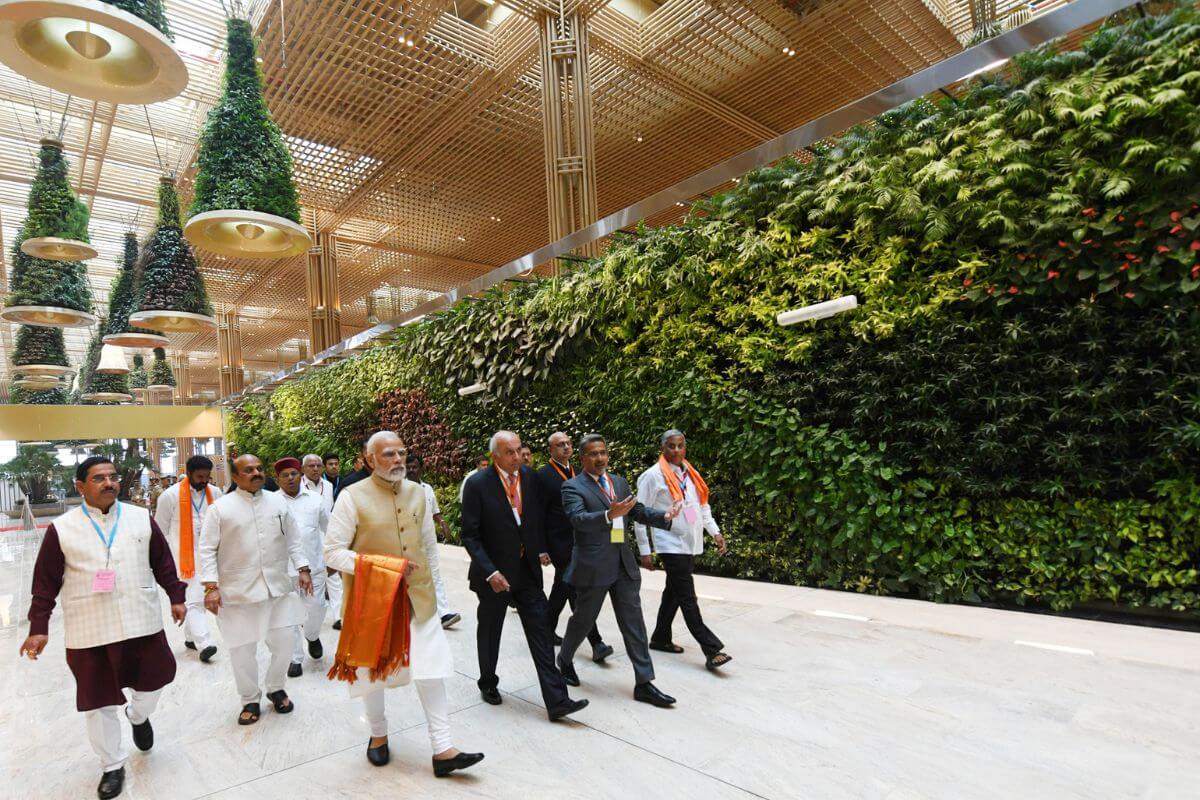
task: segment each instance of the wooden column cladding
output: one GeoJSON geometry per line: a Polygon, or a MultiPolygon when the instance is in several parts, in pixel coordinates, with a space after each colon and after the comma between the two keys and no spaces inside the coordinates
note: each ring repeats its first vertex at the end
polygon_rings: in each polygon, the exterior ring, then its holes
{"type": "Polygon", "coordinates": [[[341,340],[341,308],[337,256],[337,237],[329,232],[321,232],[316,236],[315,246],[308,252],[306,278],[310,323],[310,353],[319,353],[341,340]]]}
{"type": "MultiPolygon", "coordinates": [[[[578,13],[544,14],[539,24],[546,179],[550,241],[559,239],[595,221],[598,217],[591,86],[589,81],[587,21],[578,13]]],[[[590,255],[593,247],[589,246],[582,255],[590,255]]]]}
{"type": "Polygon", "coordinates": [[[238,393],[244,388],[244,381],[240,319],[236,308],[224,308],[218,312],[218,347],[220,367],[220,392],[222,397],[238,393]]]}

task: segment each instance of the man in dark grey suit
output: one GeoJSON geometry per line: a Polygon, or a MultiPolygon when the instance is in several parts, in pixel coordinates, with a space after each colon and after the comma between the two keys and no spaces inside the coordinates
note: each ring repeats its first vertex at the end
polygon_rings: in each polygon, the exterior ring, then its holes
{"type": "Polygon", "coordinates": [[[680,509],[672,508],[665,513],[646,508],[631,495],[627,480],[607,473],[608,453],[605,438],[595,433],[582,438],[579,446],[583,472],[562,484],[561,490],[564,512],[574,530],[574,549],[564,580],[577,590],[576,606],[566,628],[558,658],[558,666],[567,684],[578,687],[580,681],[572,663],[575,652],[595,623],[605,596],[610,594],[617,622],[635,673],[634,699],[661,707],[671,706],[676,701],[652,685],[654,673],[640,600],[641,579],[638,564],[628,543],[628,520],[667,530],[680,509]]]}

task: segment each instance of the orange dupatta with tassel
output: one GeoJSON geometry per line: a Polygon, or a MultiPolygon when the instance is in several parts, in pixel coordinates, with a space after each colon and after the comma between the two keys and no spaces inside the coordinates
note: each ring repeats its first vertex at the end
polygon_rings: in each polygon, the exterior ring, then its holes
{"type": "MultiPolygon", "coordinates": [[[[669,491],[673,500],[677,503],[684,499],[684,493],[679,481],[671,465],[664,456],[660,455],[659,466],[664,477],[669,491]]],[[[697,470],[685,459],[683,465],[689,480],[693,483],[700,506],[708,504],[709,489],[697,470]]]]}
{"type": "MultiPolygon", "coordinates": [[[[179,526],[180,548],[179,546],[180,559],[179,569],[181,578],[190,579],[195,575],[195,556],[193,518],[194,507],[192,503],[190,494],[191,488],[190,481],[184,480],[179,483],[180,490],[179,503],[180,522],[179,526]]],[[[206,503],[211,507],[213,501],[211,488],[206,484],[204,489],[205,493],[206,503]]]]}
{"type": "Polygon", "coordinates": [[[355,683],[358,668],[369,669],[371,681],[384,680],[397,671],[409,665],[410,631],[410,608],[405,577],[407,560],[390,556],[357,554],[353,584],[333,665],[328,674],[329,679],[355,683]]]}

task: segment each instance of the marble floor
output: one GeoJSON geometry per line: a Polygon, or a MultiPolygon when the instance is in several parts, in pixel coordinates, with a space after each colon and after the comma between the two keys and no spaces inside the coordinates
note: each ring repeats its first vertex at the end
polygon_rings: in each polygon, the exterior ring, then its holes
{"type": "MultiPolygon", "coordinates": [[[[477,768],[443,781],[432,777],[422,711],[411,687],[388,693],[393,762],[380,770],[365,762],[366,729],[359,704],[323,675],[336,639],[325,631],[326,659],[287,684],[298,710],[287,718],[267,711],[255,727],[236,726],[238,704],[224,651],[208,666],[184,649],[178,629],[168,628],[180,669],[153,718],[157,741],[154,751],[131,758],[124,798],[303,800],[307,798],[681,798],[795,798],[947,798],[1200,798],[1200,635],[1178,632],[702,577],[698,580],[705,615],[735,659],[720,676],[709,673],[680,619],[675,638],[688,649],[683,655],[654,654],[659,686],[680,700],[666,711],[632,701],[632,674],[608,607],[600,628],[618,652],[606,667],[577,659],[583,686],[572,692],[592,702],[570,722],[547,722],[518,620],[511,614],[505,632],[500,670],[503,706],[486,706],[477,695],[473,611],[463,550],[444,546],[443,567],[453,603],[465,619],[449,633],[458,672],[449,687],[455,743],[488,756],[477,768]]],[[[19,593],[32,559],[12,547],[0,553],[0,796],[16,798],[92,798],[99,771],[73,704],[73,682],[64,663],[60,625],[37,663],[17,659],[24,602],[19,593]]],[[[656,611],[662,573],[645,574],[643,602],[648,618],[656,611]]]]}

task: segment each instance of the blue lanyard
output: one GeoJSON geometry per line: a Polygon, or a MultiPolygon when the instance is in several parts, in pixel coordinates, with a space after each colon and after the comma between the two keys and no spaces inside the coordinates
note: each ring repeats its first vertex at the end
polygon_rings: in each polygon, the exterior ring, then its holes
{"type": "Polygon", "coordinates": [[[117,507],[116,518],[107,536],[107,541],[103,531],[96,521],[91,517],[86,508],[86,505],[80,505],[85,516],[91,524],[101,542],[106,548],[106,565],[110,558],[112,545],[118,528],[121,511],[121,505],[118,500],[117,507]]]}
{"type": "MultiPolygon", "coordinates": [[[[199,503],[193,501],[192,505],[194,512],[199,515],[205,503],[207,494],[205,492],[201,492],[199,503]]],[[[190,492],[189,494],[189,500],[190,498],[190,492]]]]}

